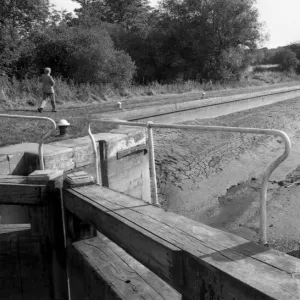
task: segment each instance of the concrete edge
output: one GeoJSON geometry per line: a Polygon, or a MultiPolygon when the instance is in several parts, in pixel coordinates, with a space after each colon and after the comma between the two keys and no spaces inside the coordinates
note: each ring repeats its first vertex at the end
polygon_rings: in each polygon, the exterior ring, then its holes
{"type": "MultiPolygon", "coordinates": [[[[66,172],[87,166],[94,163],[93,151],[91,141],[89,136],[82,137],[54,142],[44,145],[44,161],[46,169],[62,169],[66,172]]],[[[38,157],[38,143],[22,143],[0,148],[0,175],[15,175],[31,173],[37,169],[39,164],[38,157]]],[[[108,158],[116,155],[117,151],[129,148],[146,142],[145,130],[142,128],[135,128],[127,126],[120,126],[120,128],[116,128],[108,132],[94,134],[95,141],[99,142],[103,141],[109,144],[108,158]]]]}
{"type": "Polygon", "coordinates": [[[138,118],[147,117],[152,114],[159,114],[176,112],[180,112],[180,110],[191,109],[195,109],[204,107],[229,103],[229,102],[240,101],[254,98],[265,97],[273,95],[282,94],[300,91],[300,86],[295,86],[293,87],[281,88],[251,93],[212,98],[189,101],[181,103],[180,102],[162,105],[161,106],[141,107],[137,109],[132,109],[115,112],[101,114],[94,114],[95,118],[116,118],[123,119],[138,118]]]}

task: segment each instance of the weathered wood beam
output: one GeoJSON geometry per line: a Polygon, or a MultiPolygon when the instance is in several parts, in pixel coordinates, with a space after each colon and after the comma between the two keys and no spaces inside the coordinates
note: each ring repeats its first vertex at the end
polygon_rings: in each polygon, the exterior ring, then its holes
{"type": "Polygon", "coordinates": [[[28,175],[28,180],[33,183],[46,184],[47,190],[46,200],[47,204],[46,209],[43,207],[31,207],[30,211],[31,221],[31,226],[32,234],[37,235],[45,235],[47,238],[46,250],[50,252],[51,262],[49,263],[51,271],[50,277],[52,281],[52,291],[54,299],[68,299],[68,283],[67,274],[66,249],[64,231],[65,227],[64,218],[64,213],[62,202],[61,194],[63,183],[63,170],[37,170],[28,175]]]}
{"type": "Polygon", "coordinates": [[[28,183],[28,177],[26,176],[10,175],[0,175],[0,182],[1,184],[5,183],[18,184],[24,183],[22,184],[28,183]]]}
{"type": "Polygon", "coordinates": [[[148,149],[146,144],[141,144],[143,145],[138,145],[130,148],[128,149],[122,150],[117,152],[117,158],[118,160],[131,155],[134,154],[141,152],[147,153],[148,149]]]}
{"type": "MultiPolygon", "coordinates": [[[[65,208],[76,215],[79,219],[91,222],[97,229],[119,245],[138,260],[143,263],[151,270],[160,275],[166,282],[171,283],[177,279],[180,273],[180,249],[154,234],[142,228],[138,225],[138,221],[143,221],[136,219],[137,223],[126,219],[119,215],[114,210],[121,207],[107,201],[98,194],[99,201],[86,197],[75,189],[64,190],[63,196],[65,208]]],[[[141,201],[145,205],[149,204],[141,201]]],[[[136,215],[137,219],[139,214],[136,215]]]]}
{"type": "Polygon", "coordinates": [[[45,254],[45,250],[43,242],[40,238],[31,236],[30,224],[0,224],[0,299],[23,300],[31,299],[32,300],[36,300],[40,299],[47,300],[53,299],[50,295],[50,286],[48,270],[46,266],[45,254]]]}
{"type": "Polygon", "coordinates": [[[151,206],[140,200],[103,187],[95,186],[91,186],[68,190],[63,193],[66,207],[80,218],[92,222],[96,227],[130,254],[169,283],[176,289],[183,294],[183,299],[204,299],[208,298],[229,300],[236,299],[287,299],[300,300],[300,279],[294,274],[299,274],[300,266],[300,261],[285,254],[248,241],[239,237],[188,219],[178,215],[166,212],[159,208],[151,206]],[[180,278],[176,277],[174,270],[180,273],[180,278]]]}
{"type": "Polygon", "coordinates": [[[43,204],[44,200],[46,196],[46,185],[26,184],[0,183],[0,204],[23,205],[38,205],[43,204]]]}
{"type": "MultiPolygon", "coordinates": [[[[97,232],[94,226],[93,226],[87,222],[82,221],[73,214],[66,213],[66,220],[67,232],[68,236],[72,241],[76,241],[84,239],[92,238],[97,236],[97,232]]],[[[64,188],[72,188],[90,185],[94,184],[95,181],[93,177],[87,173],[83,171],[78,171],[80,172],[75,172],[67,175],[64,180],[64,188]]]]}
{"type": "Polygon", "coordinates": [[[97,237],[74,243],[70,248],[68,257],[69,257],[71,287],[73,300],[79,300],[88,298],[89,300],[104,299],[126,299],[130,300],[135,299],[177,300],[181,299],[181,295],[172,288],[156,275],[132,257],[117,245],[101,234],[97,237]]]}
{"type": "Polygon", "coordinates": [[[96,183],[93,177],[87,173],[83,171],[78,171],[80,172],[75,172],[67,175],[65,178],[64,182],[64,186],[67,188],[72,188],[89,185],[96,183]]]}

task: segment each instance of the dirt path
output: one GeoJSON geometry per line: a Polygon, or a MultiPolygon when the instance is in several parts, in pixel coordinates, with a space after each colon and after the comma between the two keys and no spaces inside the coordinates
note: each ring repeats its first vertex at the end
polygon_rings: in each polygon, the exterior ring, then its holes
{"type": "MultiPolygon", "coordinates": [[[[166,209],[205,223],[212,226],[228,230],[249,239],[257,241],[259,228],[259,196],[260,176],[270,162],[280,155],[283,150],[283,142],[278,138],[246,134],[196,132],[188,131],[161,130],[156,132],[156,148],[157,172],[159,180],[160,195],[166,209]]],[[[287,252],[297,249],[300,238],[300,228],[298,224],[300,212],[300,203],[297,196],[300,191],[300,187],[296,185],[286,188],[297,176],[291,175],[293,179],[288,179],[287,184],[282,182],[290,172],[297,168],[299,163],[300,143],[300,98],[288,101],[280,102],[276,104],[233,114],[209,120],[198,120],[186,123],[190,124],[236,126],[241,127],[274,128],[283,130],[290,136],[293,146],[292,154],[271,177],[268,206],[269,242],[271,246],[287,252]]]]}

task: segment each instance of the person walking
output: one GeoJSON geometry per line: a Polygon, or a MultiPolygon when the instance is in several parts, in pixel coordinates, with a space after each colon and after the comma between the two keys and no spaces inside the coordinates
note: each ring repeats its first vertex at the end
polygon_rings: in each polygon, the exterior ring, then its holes
{"type": "Polygon", "coordinates": [[[43,99],[37,111],[41,113],[44,108],[46,105],[46,101],[49,97],[50,98],[52,107],[52,112],[56,112],[55,94],[54,90],[55,82],[50,74],[51,74],[51,69],[47,67],[47,68],[44,69],[44,73],[42,76],[40,81],[43,83],[43,99]]]}

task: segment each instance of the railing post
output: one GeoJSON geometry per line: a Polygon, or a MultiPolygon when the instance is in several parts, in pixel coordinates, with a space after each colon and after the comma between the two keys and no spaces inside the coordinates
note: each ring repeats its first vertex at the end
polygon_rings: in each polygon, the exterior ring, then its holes
{"type": "Polygon", "coordinates": [[[41,170],[44,170],[43,151],[43,143],[47,137],[48,138],[52,133],[52,132],[56,130],[56,124],[54,120],[50,118],[46,117],[27,116],[18,115],[0,114],[0,118],[4,118],[23,119],[38,120],[42,120],[50,122],[53,126],[53,129],[48,132],[42,136],[41,141],[40,139],[38,148],[39,158],[39,162],[40,166],[39,166],[41,170]]]}
{"type": "MultiPolygon", "coordinates": [[[[118,121],[106,120],[90,120],[93,121],[97,121],[101,123],[112,123],[121,125],[141,127],[148,127],[148,136],[150,172],[152,187],[152,204],[159,205],[157,193],[157,188],[155,164],[153,134],[153,128],[161,128],[189,130],[210,131],[217,131],[226,132],[269,135],[281,137],[285,145],[284,153],[271,163],[264,173],[262,183],[260,194],[260,243],[266,245],[267,243],[267,214],[266,209],[268,180],[273,171],[289,156],[291,149],[291,142],[288,136],[285,132],[279,130],[271,129],[250,128],[236,127],[214,126],[190,125],[176,125],[162,124],[150,122],[146,124],[142,123],[118,121]]],[[[91,136],[92,142],[94,138],[91,136]]]]}
{"type": "Polygon", "coordinates": [[[154,147],[153,130],[151,126],[154,123],[150,121],[147,124],[148,132],[148,136],[149,156],[150,173],[151,183],[151,188],[152,194],[151,192],[152,198],[152,204],[158,206],[160,206],[158,199],[157,179],[156,178],[155,160],[154,147]]]}
{"type": "Polygon", "coordinates": [[[101,184],[100,182],[100,178],[99,161],[99,156],[98,154],[96,142],[92,133],[91,130],[90,125],[92,124],[89,124],[88,127],[88,133],[91,140],[93,151],[93,153],[95,161],[96,175],[96,182],[99,186],[101,184]]]}

